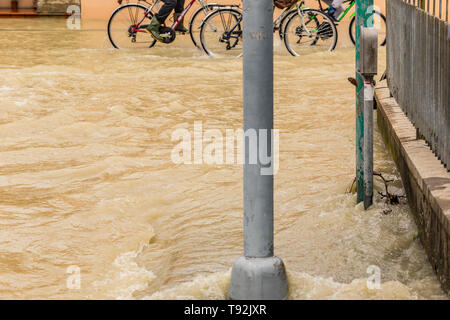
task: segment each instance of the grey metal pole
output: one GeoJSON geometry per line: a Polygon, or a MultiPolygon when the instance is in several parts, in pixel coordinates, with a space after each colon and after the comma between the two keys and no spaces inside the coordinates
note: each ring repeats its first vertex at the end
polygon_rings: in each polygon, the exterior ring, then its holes
{"type": "Polygon", "coordinates": [[[240,300],[246,299],[253,300],[282,299],[286,298],[288,291],[288,284],[284,265],[281,259],[273,255],[273,171],[267,175],[267,169],[273,166],[272,138],[273,120],[273,0],[243,0],[243,29],[244,33],[243,48],[243,89],[244,111],[244,131],[248,133],[254,131],[258,138],[257,146],[249,147],[253,140],[244,138],[245,148],[244,177],[244,256],[237,259],[233,267],[228,295],[229,299],[240,300]],[[264,144],[267,148],[267,154],[272,154],[271,163],[263,164],[260,160],[260,150],[264,144]],[[252,164],[251,158],[259,160],[252,164]],[[256,151],[257,155],[249,154],[256,151]],[[265,134],[260,133],[265,130],[265,134]]]}
{"type": "Polygon", "coordinates": [[[364,76],[364,109],[363,113],[364,121],[364,143],[363,147],[364,161],[364,208],[367,209],[372,205],[373,193],[373,124],[373,89],[373,76],[364,76]]]}

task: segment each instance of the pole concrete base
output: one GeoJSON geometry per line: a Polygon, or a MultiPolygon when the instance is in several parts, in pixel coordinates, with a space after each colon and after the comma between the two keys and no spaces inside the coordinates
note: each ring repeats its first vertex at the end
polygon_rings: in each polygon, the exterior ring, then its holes
{"type": "Polygon", "coordinates": [[[275,256],[263,258],[253,258],[241,257],[237,259],[233,267],[228,295],[229,299],[236,300],[282,300],[286,298],[288,294],[288,283],[284,263],[280,258],[275,256]]]}

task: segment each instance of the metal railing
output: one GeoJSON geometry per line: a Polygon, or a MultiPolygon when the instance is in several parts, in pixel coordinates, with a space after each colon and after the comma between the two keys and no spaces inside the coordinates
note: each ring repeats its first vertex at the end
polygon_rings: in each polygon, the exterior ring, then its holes
{"type": "MultiPolygon", "coordinates": [[[[443,0],[426,0],[425,8],[432,9],[431,13],[419,7],[425,1],[415,0],[386,0],[387,22],[387,77],[388,85],[393,96],[416,128],[418,133],[418,137],[423,137],[432,150],[446,167],[450,170],[450,30],[449,23],[440,18],[443,0]],[[432,15],[435,11],[437,4],[440,12],[436,15],[432,15]]],[[[445,1],[448,7],[448,1],[445,1]]]]}
{"type": "MultiPolygon", "coordinates": [[[[426,12],[431,14],[445,21],[449,21],[448,20],[449,0],[403,0],[407,3],[420,8],[426,12]]],[[[387,0],[387,2],[389,1],[391,0],[387,0]]]]}

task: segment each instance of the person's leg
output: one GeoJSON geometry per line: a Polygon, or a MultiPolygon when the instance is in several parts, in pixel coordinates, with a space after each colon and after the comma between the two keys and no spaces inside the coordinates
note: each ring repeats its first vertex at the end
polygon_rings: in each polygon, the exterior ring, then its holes
{"type": "MultiPolygon", "coordinates": [[[[185,0],[177,0],[177,2],[174,11],[174,22],[178,17],[183,11],[184,9],[185,0]]],[[[188,32],[188,29],[184,27],[183,20],[185,19],[181,20],[179,24],[176,28],[175,31],[185,32],[183,33],[188,32]]]]}
{"type": "Polygon", "coordinates": [[[170,12],[174,9],[177,4],[177,0],[161,0],[165,3],[164,4],[161,8],[158,13],[154,15],[150,23],[147,28],[147,31],[151,34],[153,38],[159,41],[163,41],[163,39],[160,34],[159,31],[160,26],[164,23],[166,19],[170,14],[170,12]]]}
{"type": "Polygon", "coordinates": [[[343,11],[344,8],[343,8],[342,4],[344,0],[322,0],[330,6],[329,11],[328,9],[328,14],[333,20],[337,21],[337,19],[343,11]]]}
{"type": "Polygon", "coordinates": [[[174,9],[175,13],[181,13],[184,9],[185,0],[177,0],[177,1],[176,5],[174,9]]]}
{"type": "Polygon", "coordinates": [[[342,4],[344,0],[333,0],[331,5],[332,5],[333,9],[334,7],[336,11],[335,11],[334,15],[336,19],[339,18],[339,17],[344,10],[344,8],[342,4]]]}
{"type": "Polygon", "coordinates": [[[155,16],[158,20],[160,24],[163,24],[168,16],[169,16],[172,10],[176,8],[177,4],[177,0],[161,0],[165,3],[164,4],[159,11],[155,16]]]}

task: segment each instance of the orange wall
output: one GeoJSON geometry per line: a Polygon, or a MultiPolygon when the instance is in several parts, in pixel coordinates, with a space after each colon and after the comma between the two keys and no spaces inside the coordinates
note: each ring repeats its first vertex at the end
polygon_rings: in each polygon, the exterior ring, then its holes
{"type": "MultiPolygon", "coordinates": [[[[19,0],[18,3],[19,8],[33,8],[33,0],[19,0]]],[[[10,8],[11,6],[11,0],[0,0],[0,8],[10,8]]]]}
{"type": "Polygon", "coordinates": [[[117,0],[81,0],[81,4],[82,18],[85,19],[91,19],[106,18],[110,16],[112,12],[118,5],[117,0]]]}
{"type": "MultiPolygon", "coordinates": [[[[101,18],[103,19],[109,17],[111,13],[118,5],[117,0],[81,0],[82,4],[82,17],[88,19],[96,19],[101,18]]],[[[241,3],[241,0],[210,0],[207,2],[224,3],[241,3]]],[[[375,4],[379,6],[384,13],[385,0],[375,0],[375,4]]],[[[307,5],[311,7],[315,7],[317,2],[316,0],[306,0],[307,5]]],[[[126,0],[123,0],[125,4],[126,0]]],[[[189,0],[185,0],[186,2],[189,0]]]]}

